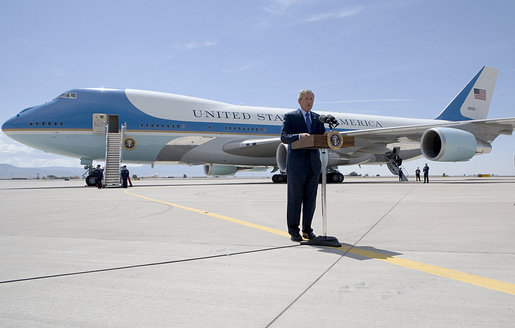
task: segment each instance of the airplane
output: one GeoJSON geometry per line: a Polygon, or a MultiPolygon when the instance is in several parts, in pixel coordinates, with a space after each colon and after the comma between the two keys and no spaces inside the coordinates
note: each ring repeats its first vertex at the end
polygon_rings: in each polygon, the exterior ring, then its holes
{"type": "MultiPolygon", "coordinates": [[[[106,133],[122,131],[121,154],[123,163],[177,164],[204,165],[205,175],[232,175],[241,170],[266,170],[273,167],[273,182],[282,183],[287,179],[286,164],[287,145],[281,143],[280,136],[284,113],[293,109],[245,106],[168,93],[129,89],[90,88],[69,90],[47,103],[24,109],[2,125],[2,131],[11,138],[26,145],[51,153],[78,158],[88,171],[87,185],[95,185],[92,161],[106,159],[106,133]]],[[[353,145],[329,150],[327,177],[329,182],[343,182],[343,176],[338,170],[338,166],[362,164],[384,164],[397,176],[403,161],[423,157],[433,161],[467,161],[476,155],[489,153],[495,138],[500,134],[511,135],[515,128],[515,118],[486,119],[499,69],[484,66],[435,119],[420,119],[318,111],[322,115],[332,115],[340,123],[334,130],[346,137],[353,137],[353,145]]]]}

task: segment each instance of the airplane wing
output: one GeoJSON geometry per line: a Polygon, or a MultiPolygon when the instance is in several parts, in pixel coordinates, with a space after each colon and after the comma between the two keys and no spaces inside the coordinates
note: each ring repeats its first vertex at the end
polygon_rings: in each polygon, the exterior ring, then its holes
{"type": "Polygon", "coordinates": [[[456,121],[443,121],[439,123],[382,128],[355,130],[341,132],[341,135],[358,137],[360,139],[367,140],[371,142],[394,143],[408,140],[412,141],[419,141],[423,133],[429,128],[446,127],[452,127],[470,132],[480,139],[491,143],[499,134],[511,135],[515,128],[515,118],[505,118],[503,119],[493,119],[473,120],[454,122],[456,121]]]}
{"type": "MultiPolygon", "coordinates": [[[[331,152],[336,155],[334,165],[356,164],[377,161],[378,157],[383,161],[382,156],[390,154],[394,147],[398,147],[402,158],[409,159],[422,155],[420,143],[422,136],[427,129],[444,127],[462,130],[472,133],[478,139],[484,142],[491,143],[500,134],[511,135],[515,129],[515,118],[504,118],[502,119],[486,119],[462,121],[437,121],[427,124],[347,131],[339,132],[345,136],[352,136],[356,139],[354,147],[344,148],[331,152]]],[[[255,138],[232,140],[223,145],[223,151],[232,155],[267,158],[276,157],[276,153],[281,143],[279,136],[265,139],[255,138]]]]}

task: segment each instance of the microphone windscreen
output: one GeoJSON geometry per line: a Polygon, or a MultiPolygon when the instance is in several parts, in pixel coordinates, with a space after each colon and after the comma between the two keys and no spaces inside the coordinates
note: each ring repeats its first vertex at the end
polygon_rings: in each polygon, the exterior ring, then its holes
{"type": "Polygon", "coordinates": [[[328,116],[326,115],[320,115],[319,120],[319,121],[323,123],[327,123],[328,121],[328,116]]]}

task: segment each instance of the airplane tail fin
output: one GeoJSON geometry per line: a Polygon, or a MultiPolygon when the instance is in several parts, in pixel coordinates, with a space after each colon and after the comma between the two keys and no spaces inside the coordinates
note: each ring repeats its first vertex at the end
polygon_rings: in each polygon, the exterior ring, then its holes
{"type": "Polygon", "coordinates": [[[486,119],[487,117],[496,80],[498,73],[498,69],[484,66],[476,75],[447,106],[436,118],[440,120],[459,121],[467,120],[486,119]]]}

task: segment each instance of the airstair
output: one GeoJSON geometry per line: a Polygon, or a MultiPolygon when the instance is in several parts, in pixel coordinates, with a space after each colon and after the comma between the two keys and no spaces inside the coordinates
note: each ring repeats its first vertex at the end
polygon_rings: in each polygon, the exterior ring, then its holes
{"type": "Polygon", "coordinates": [[[121,156],[122,154],[122,136],[124,132],[125,125],[123,126],[121,132],[116,128],[112,133],[106,124],[106,148],[105,159],[104,184],[106,188],[113,188],[120,187],[120,166],[122,158],[121,156]]]}
{"type": "Polygon", "coordinates": [[[392,155],[390,155],[390,157],[387,163],[386,163],[388,168],[394,175],[399,176],[399,172],[403,173],[402,174],[401,177],[401,181],[408,181],[408,179],[406,175],[407,170],[402,166],[402,159],[395,154],[398,153],[398,149],[394,149],[394,151],[392,155]]]}
{"type": "Polygon", "coordinates": [[[401,166],[400,168],[399,166],[399,170],[400,170],[402,175],[401,176],[401,181],[408,181],[408,179],[406,175],[407,170],[403,167],[405,166],[401,166]]]}

